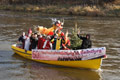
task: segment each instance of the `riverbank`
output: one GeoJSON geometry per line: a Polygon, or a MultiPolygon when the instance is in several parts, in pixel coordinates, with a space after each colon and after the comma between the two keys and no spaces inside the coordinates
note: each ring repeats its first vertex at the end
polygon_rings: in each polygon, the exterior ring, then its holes
{"type": "Polygon", "coordinates": [[[91,6],[93,7],[89,6],[68,6],[64,7],[60,6],[47,6],[31,5],[0,5],[0,10],[14,11],[27,12],[38,12],[50,14],[55,14],[68,15],[72,15],[87,16],[92,16],[96,17],[101,16],[105,17],[103,16],[111,17],[111,16],[115,17],[119,17],[120,15],[120,5],[113,5],[107,4],[101,7],[99,6],[91,6]]]}

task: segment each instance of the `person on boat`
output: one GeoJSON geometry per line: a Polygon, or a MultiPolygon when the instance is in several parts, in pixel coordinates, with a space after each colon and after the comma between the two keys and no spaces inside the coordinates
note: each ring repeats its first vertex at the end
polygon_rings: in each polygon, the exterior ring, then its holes
{"type": "Polygon", "coordinates": [[[52,49],[52,43],[50,41],[50,36],[47,36],[47,37],[43,45],[43,49],[52,49]]]}
{"type": "Polygon", "coordinates": [[[37,33],[33,33],[30,38],[31,45],[30,46],[30,50],[35,49],[36,49],[37,43],[38,45],[38,40],[37,33]]]}
{"type": "Polygon", "coordinates": [[[63,29],[61,28],[63,28],[62,25],[61,21],[59,19],[55,24],[57,28],[63,29]]]}
{"type": "Polygon", "coordinates": [[[85,49],[93,47],[92,46],[92,41],[90,39],[90,35],[88,34],[87,33],[86,37],[84,37],[80,35],[80,31],[79,30],[77,35],[82,41],[82,42],[81,46],[79,46],[75,49],[85,49]]]}
{"type": "Polygon", "coordinates": [[[63,29],[63,23],[59,20],[58,20],[53,24],[54,32],[55,33],[59,30],[63,29]]]}
{"type": "Polygon", "coordinates": [[[32,32],[32,30],[30,28],[28,31],[28,35],[26,35],[25,39],[25,43],[24,48],[26,51],[29,50],[30,45],[31,43],[30,44],[30,39],[32,32]]]}
{"type": "Polygon", "coordinates": [[[62,36],[58,36],[58,34],[54,34],[56,35],[51,39],[51,42],[53,42],[53,50],[62,50],[63,48],[62,44],[66,43],[65,42],[64,37],[62,36]]]}
{"type": "Polygon", "coordinates": [[[40,35],[38,38],[38,47],[37,45],[38,49],[43,49],[43,47],[45,40],[45,35],[40,35]]]}
{"type": "Polygon", "coordinates": [[[65,43],[66,44],[62,44],[64,48],[64,50],[69,50],[68,46],[69,48],[71,44],[68,36],[68,31],[67,29],[65,36],[64,35],[65,43]]]}
{"type": "Polygon", "coordinates": [[[20,48],[24,49],[25,39],[25,32],[23,32],[23,34],[18,38],[18,42],[17,43],[23,42],[22,43],[22,47],[20,48]]]}
{"type": "Polygon", "coordinates": [[[58,36],[61,36],[63,40],[64,38],[65,42],[66,43],[62,43],[62,49],[67,50],[69,50],[68,46],[70,46],[70,41],[67,36],[67,34],[64,35],[64,31],[63,33],[59,28],[58,32],[58,36]]]}

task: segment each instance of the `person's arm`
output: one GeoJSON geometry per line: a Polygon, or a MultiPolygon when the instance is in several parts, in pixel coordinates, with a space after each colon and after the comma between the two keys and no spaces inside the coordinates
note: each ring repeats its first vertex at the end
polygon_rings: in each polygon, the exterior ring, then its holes
{"type": "Polygon", "coordinates": [[[38,37],[35,37],[35,40],[37,46],[38,44],[38,37]]]}
{"type": "Polygon", "coordinates": [[[62,43],[65,44],[65,40],[63,36],[62,39],[62,43]]]}
{"type": "Polygon", "coordinates": [[[19,42],[22,41],[22,37],[21,35],[18,39],[19,42]]]}
{"type": "Polygon", "coordinates": [[[86,38],[79,35],[81,34],[77,34],[78,37],[83,40],[84,39],[86,38]]]}
{"type": "Polygon", "coordinates": [[[49,45],[50,43],[50,48],[52,51],[52,43],[50,41],[49,45]]]}
{"type": "Polygon", "coordinates": [[[80,34],[78,34],[76,35],[80,38],[81,37],[80,34]]]}
{"type": "Polygon", "coordinates": [[[30,42],[32,42],[33,38],[31,36],[30,38],[30,42]]]}
{"type": "Polygon", "coordinates": [[[35,37],[35,41],[38,41],[38,37],[35,37]]]}
{"type": "Polygon", "coordinates": [[[27,37],[25,36],[23,36],[24,41],[27,37]]]}
{"type": "Polygon", "coordinates": [[[80,30],[78,30],[77,35],[79,38],[83,40],[84,37],[80,36],[80,30]]]}
{"type": "Polygon", "coordinates": [[[53,38],[57,35],[54,33],[55,34],[51,36],[50,41],[54,39],[53,38]]]}
{"type": "Polygon", "coordinates": [[[54,38],[54,34],[52,37],[51,35],[50,41],[54,38]]]}

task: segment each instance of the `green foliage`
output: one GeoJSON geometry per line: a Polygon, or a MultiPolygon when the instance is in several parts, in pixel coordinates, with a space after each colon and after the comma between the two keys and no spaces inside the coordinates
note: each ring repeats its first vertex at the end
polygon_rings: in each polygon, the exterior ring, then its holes
{"type": "Polygon", "coordinates": [[[55,14],[68,15],[72,15],[89,16],[96,16],[94,17],[101,16],[115,16],[120,17],[120,0],[0,0],[0,10],[4,10],[15,11],[32,12],[39,12],[51,14],[55,14]],[[63,4],[64,3],[66,4],[63,4]]]}
{"type": "Polygon", "coordinates": [[[76,47],[80,47],[82,42],[83,41],[79,39],[77,35],[77,33],[79,29],[78,27],[77,29],[77,24],[75,24],[75,26],[72,30],[71,36],[69,37],[71,37],[70,42],[71,40],[71,46],[70,47],[71,49],[75,49],[76,47]]]}

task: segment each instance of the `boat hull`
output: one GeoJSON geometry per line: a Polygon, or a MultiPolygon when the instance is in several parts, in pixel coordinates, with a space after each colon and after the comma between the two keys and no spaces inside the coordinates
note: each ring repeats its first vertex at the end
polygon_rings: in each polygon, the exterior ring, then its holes
{"type": "Polygon", "coordinates": [[[12,48],[15,53],[27,59],[29,59],[35,61],[49,64],[56,65],[64,66],[71,67],[81,68],[94,69],[99,69],[102,63],[102,58],[97,59],[87,60],[73,61],[55,61],[41,60],[32,59],[32,51],[26,51],[23,49],[16,47],[16,45],[12,45],[12,48]]]}

